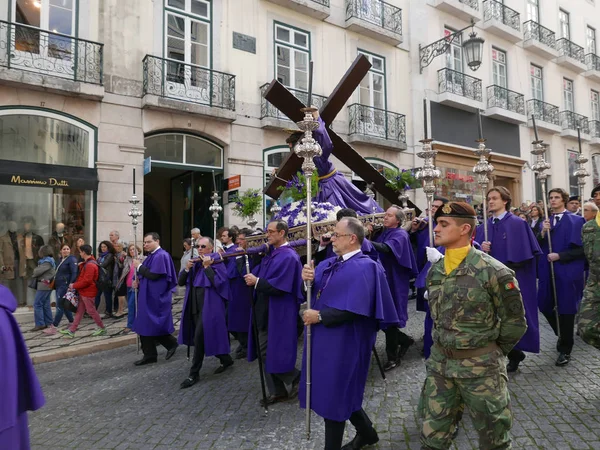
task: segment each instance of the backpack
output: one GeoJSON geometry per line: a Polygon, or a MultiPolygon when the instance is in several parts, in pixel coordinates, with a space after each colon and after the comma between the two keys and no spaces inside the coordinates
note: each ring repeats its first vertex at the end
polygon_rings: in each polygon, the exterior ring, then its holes
{"type": "Polygon", "coordinates": [[[99,292],[103,292],[108,289],[112,287],[112,277],[105,268],[99,265],[94,259],[89,262],[96,264],[98,268],[98,277],[95,281],[95,284],[99,292]]]}

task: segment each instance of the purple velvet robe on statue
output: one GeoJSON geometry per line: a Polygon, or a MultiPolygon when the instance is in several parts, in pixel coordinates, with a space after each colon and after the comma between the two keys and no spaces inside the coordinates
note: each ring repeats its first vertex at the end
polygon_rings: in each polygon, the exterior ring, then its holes
{"type": "MultiPolygon", "coordinates": [[[[532,353],[540,353],[540,342],[538,316],[537,289],[537,264],[542,252],[536,238],[527,222],[507,211],[505,216],[495,225],[492,218],[488,219],[488,239],[491,243],[490,255],[513,270],[517,279],[521,293],[527,320],[527,330],[515,348],[532,353]]],[[[475,239],[479,242],[485,242],[484,228],[481,224],[477,229],[475,239]]]]}
{"type": "Polygon", "coordinates": [[[195,327],[191,315],[191,305],[187,305],[192,297],[193,299],[192,286],[204,288],[204,299],[202,313],[202,320],[204,335],[205,356],[229,354],[230,350],[229,338],[226,323],[226,302],[230,298],[229,281],[227,277],[227,269],[222,262],[211,266],[214,272],[214,284],[207,276],[201,262],[196,263],[188,276],[185,299],[180,324],[178,343],[193,346],[194,342],[195,327]]]}
{"type": "MultiPolygon", "coordinates": [[[[398,322],[396,310],[383,268],[363,253],[358,253],[342,263],[336,262],[336,258],[330,258],[324,261],[316,268],[313,292],[313,309],[319,310],[326,307],[351,312],[361,317],[354,320],[330,328],[318,323],[312,326],[312,384],[311,409],[323,418],[338,421],[346,421],[352,413],[362,408],[363,396],[371,359],[371,352],[381,325],[398,322]]],[[[305,344],[299,394],[300,406],[306,408],[306,346],[305,344]]]]}
{"type": "Polygon", "coordinates": [[[319,177],[319,191],[316,197],[316,202],[328,202],[335,206],[339,206],[343,208],[350,208],[356,211],[358,215],[364,215],[383,212],[383,209],[371,198],[346,179],[342,173],[336,171],[333,165],[329,159],[333,150],[333,145],[326,129],[325,123],[319,118],[319,128],[313,132],[313,137],[320,145],[323,151],[322,156],[313,158],[315,163],[319,177]]]}
{"type": "Polygon", "coordinates": [[[401,228],[385,228],[383,232],[375,239],[375,242],[384,243],[388,245],[392,251],[391,253],[379,253],[380,261],[385,270],[388,282],[396,307],[400,325],[401,328],[405,327],[408,319],[408,296],[410,279],[418,274],[418,269],[407,232],[401,228]]]}
{"type": "MultiPolygon", "coordinates": [[[[231,295],[228,307],[228,330],[234,332],[248,332],[251,317],[250,315],[253,296],[253,287],[247,286],[243,277],[246,273],[245,257],[238,257],[233,259],[228,268],[228,276],[230,284],[231,295]]],[[[250,268],[254,269],[253,258],[249,257],[250,268]]]]}
{"type": "MultiPolygon", "coordinates": [[[[300,258],[295,250],[291,246],[287,245],[278,247],[270,252],[253,271],[254,275],[260,278],[264,278],[273,287],[286,293],[282,296],[268,296],[268,348],[265,367],[265,371],[269,373],[285,373],[291,371],[295,368],[297,353],[297,326],[299,307],[303,301],[301,272],[302,268],[300,258]]],[[[253,338],[252,330],[250,327],[248,343],[248,361],[256,360],[256,345],[253,338]]]]}
{"type": "MultiPolygon", "coordinates": [[[[558,261],[554,262],[555,276],[555,283],[557,292],[558,310],[559,314],[576,314],[583,294],[584,284],[585,258],[565,263],[558,261]]],[[[582,227],[585,222],[583,217],[565,211],[561,219],[556,226],[551,228],[551,236],[553,252],[558,253],[583,245],[581,236],[582,232],[582,227]]],[[[550,265],[546,257],[549,252],[548,241],[545,237],[540,244],[543,254],[539,261],[538,268],[539,272],[538,303],[540,311],[547,313],[552,313],[554,306],[550,269],[550,265]]],[[[553,216],[549,219],[554,222],[553,216]]]]}
{"type": "Polygon", "coordinates": [[[30,449],[27,412],[39,409],[44,405],[45,400],[17,322],[13,315],[17,305],[16,299],[8,288],[0,285],[0,370],[1,374],[0,393],[0,450],[26,450],[30,449]]]}
{"type": "Polygon", "coordinates": [[[177,286],[177,274],[171,257],[164,249],[160,248],[145,259],[142,265],[146,267],[153,273],[162,275],[158,280],[149,280],[138,272],[139,282],[138,304],[136,311],[137,315],[132,330],[142,336],[160,336],[173,333],[174,329],[172,315],[172,290],[177,286]]]}

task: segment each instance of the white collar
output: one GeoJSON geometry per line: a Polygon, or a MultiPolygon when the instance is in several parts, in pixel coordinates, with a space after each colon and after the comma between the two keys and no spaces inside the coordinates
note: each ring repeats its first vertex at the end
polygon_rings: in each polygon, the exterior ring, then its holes
{"type": "Polygon", "coordinates": [[[280,247],[289,246],[290,245],[289,242],[286,241],[286,242],[281,245],[280,247]]]}
{"type": "Polygon", "coordinates": [[[346,261],[352,257],[362,251],[360,250],[362,249],[357,249],[359,250],[352,251],[347,253],[343,255],[342,256],[343,260],[346,261]]]}
{"type": "Polygon", "coordinates": [[[493,220],[494,220],[498,219],[501,220],[506,216],[507,212],[506,209],[502,214],[495,216],[497,215],[494,215],[493,220]]]}
{"type": "Polygon", "coordinates": [[[162,248],[159,246],[155,249],[155,250],[150,253],[151,254],[153,254],[160,249],[162,248]]]}
{"type": "Polygon", "coordinates": [[[236,244],[232,243],[228,245],[227,245],[222,246],[226,249],[228,249],[235,245],[236,244]]]}
{"type": "Polygon", "coordinates": [[[562,216],[567,210],[565,209],[559,213],[554,213],[551,215],[556,216],[562,217],[562,216]]]}

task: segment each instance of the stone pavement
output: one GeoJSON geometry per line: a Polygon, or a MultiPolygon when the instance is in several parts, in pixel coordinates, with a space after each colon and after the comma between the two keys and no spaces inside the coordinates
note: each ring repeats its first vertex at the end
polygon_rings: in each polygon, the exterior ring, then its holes
{"type": "MultiPolygon", "coordinates": [[[[217,358],[207,358],[198,384],[187,390],[179,390],[179,383],[186,378],[189,366],[183,346],[168,363],[163,357],[166,350],[160,349],[158,364],[136,368],[133,363],[137,358],[135,344],[114,350],[35,366],[47,399],[46,407],[29,415],[33,449],[228,449],[323,449],[323,420],[313,414],[313,435],[310,442],[305,440],[304,411],[299,409],[297,400],[272,406],[266,417],[258,403],[261,394],[256,362],[236,361],[232,369],[220,375],[212,375],[218,364],[217,358]]],[[[600,352],[577,340],[570,365],[560,368],[554,367],[556,338],[540,316],[543,352],[539,355],[529,355],[518,373],[511,376],[510,388],[515,419],[513,433],[515,449],[600,449],[600,352]]],[[[419,429],[416,413],[417,402],[425,372],[419,342],[408,353],[402,367],[388,373],[388,381],[383,381],[376,367],[372,367],[365,395],[364,407],[373,421],[381,439],[375,449],[419,449],[419,429]]],[[[478,439],[466,414],[453,449],[476,449],[478,439]]],[[[417,338],[421,338],[423,314],[414,312],[413,302],[408,332],[417,338]]],[[[377,345],[380,355],[385,355],[382,333],[377,345]]],[[[348,424],[345,442],[354,436],[354,430],[348,424]]]]}

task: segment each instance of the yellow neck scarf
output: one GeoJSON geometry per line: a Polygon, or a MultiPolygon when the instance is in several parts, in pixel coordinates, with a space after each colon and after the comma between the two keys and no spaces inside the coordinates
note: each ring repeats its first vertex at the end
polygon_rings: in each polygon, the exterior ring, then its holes
{"type": "Polygon", "coordinates": [[[444,260],[445,273],[449,274],[459,266],[459,265],[466,257],[471,248],[471,244],[461,248],[451,249],[446,249],[444,260]]]}
{"type": "Polygon", "coordinates": [[[599,211],[596,216],[596,219],[595,219],[598,226],[600,227],[600,211],[599,211]]]}

